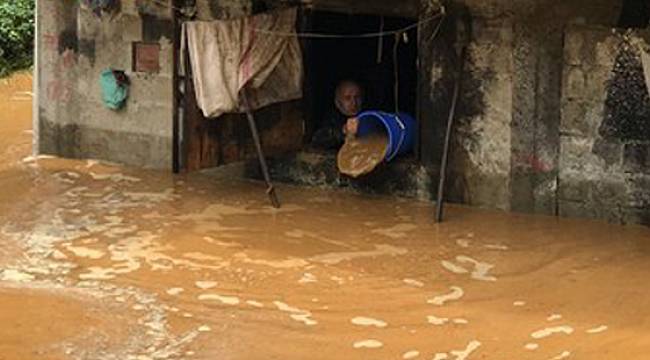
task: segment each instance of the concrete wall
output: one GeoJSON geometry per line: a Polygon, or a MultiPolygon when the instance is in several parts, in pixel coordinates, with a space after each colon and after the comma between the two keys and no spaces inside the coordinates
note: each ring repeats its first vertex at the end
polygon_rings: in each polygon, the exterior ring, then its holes
{"type": "Polygon", "coordinates": [[[38,60],[40,70],[38,82],[39,95],[39,133],[38,152],[76,158],[93,158],[109,160],[137,166],[164,168],[171,168],[172,108],[172,78],[171,13],[168,7],[160,6],[138,8],[135,0],[121,0],[121,8],[112,15],[98,17],[76,1],[69,0],[59,1],[40,0],[36,3],[39,9],[38,60]],[[128,72],[131,82],[130,95],[126,107],[119,111],[109,110],[102,104],[99,77],[102,71],[108,67],[128,72]],[[160,72],[154,74],[132,73],[132,43],[137,41],[154,42],[160,44],[160,72]]]}
{"type": "Polygon", "coordinates": [[[135,0],[122,1],[120,10],[113,15],[98,17],[83,6],[79,8],[76,1],[38,1],[40,26],[37,38],[39,53],[39,131],[38,152],[76,158],[94,158],[115,161],[131,165],[159,168],[171,168],[172,90],[172,55],[170,10],[164,7],[150,9],[152,14],[141,14],[137,8],[135,0]],[[102,71],[108,67],[127,71],[131,81],[129,100],[125,108],[119,111],[109,110],[102,104],[99,77],[102,71]],[[161,68],[158,74],[133,73],[131,44],[136,41],[158,42],[161,49],[160,56],[161,68]]]}
{"type": "Polygon", "coordinates": [[[454,139],[452,159],[456,185],[464,188],[463,202],[479,206],[504,209],[509,208],[509,200],[511,196],[510,159],[512,144],[511,133],[514,79],[513,66],[514,40],[512,31],[513,19],[505,6],[499,11],[491,7],[483,9],[479,6],[474,14],[471,6],[469,9],[471,18],[471,40],[463,79],[458,121],[454,139]]]}
{"type": "Polygon", "coordinates": [[[616,23],[621,4],[605,0],[588,1],[528,0],[515,2],[495,0],[491,1],[467,0],[455,2],[435,44],[421,44],[421,51],[439,53],[426,61],[421,73],[430,82],[429,101],[421,101],[421,119],[424,123],[422,160],[430,166],[436,166],[440,159],[442,139],[457,60],[454,44],[459,36],[459,24],[469,20],[471,31],[468,59],[463,77],[462,92],[458,114],[458,126],[454,135],[450,174],[450,196],[455,201],[483,207],[557,215],[557,185],[559,168],[561,87],[562,83],[564,29],[578,23],[612,26],[616,23]]]}
{"type": "Polygon", "coordinates": [[[611,29],[580,26],[574,26],[567,31],[565,44],[562,101],[561,143],[559,185],[559,210],[562,215],[603,218],[614,222],[650,224],[650,97],[647,91],[638,46],[647,46],[650,32],[613,33],[611,29]]]}

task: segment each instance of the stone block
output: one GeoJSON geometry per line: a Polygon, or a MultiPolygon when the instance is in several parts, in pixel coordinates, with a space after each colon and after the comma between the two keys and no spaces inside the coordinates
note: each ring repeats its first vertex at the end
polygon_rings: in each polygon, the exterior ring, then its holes
{"type": "Polygon", "coordinates": [[[564,59],[566,64],[576,66],[581,64],[585,60],[582,55],[583,51],[584,38],[582,32],[577,30],[567,32],[565,36],[565,52],[564,59]]]}
{"type": "Polygon", "coordinates": [[[647,208],[650,212],[650,175],[637,175],[632,177],[629,181],[629,186],[630,190],[629,199],[626,204],[631,207],[647,208]]]}
{"type": "Polygon", "coordinates": [[[561,133],[574,136],[588,136],[591,132],[591,124],[586,120],[587,112],[587,105],[582,101],[576,99],[572,100],[567,100],[562,103],[562,112],[560,129],[561,133]]]}
{"type": "Polygon", "coordinates": [[[122,40],[127,43],[131,42],[135,42],[142,41],[143,37],[143,26],[140,17],[136,15],[130,16],[124,15],[120,20],[121,24],[120,25],[124,30],[122,33],[122,40]]]}
{"type": "Polygon", "coordinates": [[[618,141],[614,139],[607,139],[599,138],[594,142],[593,149],[593,153],[597,155],[604,160],[607,165],[610,166],[620,163],[622,159],[623,145],[618,141]]]}
{"type": "Polygon", "coordinates": [[[591,101],[603,102],[606,98],[607,83],[611,77],[613,67],[597,66],[592,66],[586,69],[586,81],[585,86],[590,90],[585,93],[585,98],[591,101]]]}
{"type": "Polygon", "coordinates": [[[622,208],[622,222],[625,224],[638,224],[643,225],[650,226],[650,207],[643,207],[639,208],[622,208]]]}
{"type": "Polygon", "coordinates": [[[611,69],[613,67],[618,51],[618,46],[621,39],[617,36],[612,34],[607,38],[597,42],[595,48],[595,63],[600,66],[606,67],[611,69]]]}
{"type": "Polygon", "coordinates": [[[579,218],[583,218],[594,217],[594,215],[590,208],[582,201],[576,201],[558,200],[558,207],[559,215],[563,217],[579,218]]]}
{"type": "Polygon", "coordinates": [[[558,194],[559,199],[567,201],[586,201],[586,199],[590,198],[592,188],[589,182],[585,180],[581,179],[562,178],[559,183],[558,194]]]}
{"type": "Polygon", "coordinates": [[[131,86],[129,90],[129,100],[145,103],[161,102],[169,104],[171,106],[173,95],[173,87],[171,79],[155,74],[136,73],[131,78],[131,86]]]}
{"type": "Polygon", "coordinates": [[[596,204],[622,204],[626,203],[628,196],[628,187],[625,182],[621,181],[619,182],[606,177],[602,177],[590,183],[591,187],[591,201],[596,204]]]}
{"type": "Polygon", "coordinates": [[[650,143],[628,143],[630,144],[625,144],[623,154],[623,163],[625,171],[633,173],[650,173],[650,143]]]}
{"type": "Polygon", "coordinates": [[[585,73],[581,67],[572,66],[568,68],[565,73],[564,96],[568,99],[577,99],[584,98],[588,93],[588,89],[585,88],[586,82],[585,73]]]}
{"type": "Polygon", "coordinates": [[[565,171],[567,170],[580,172],[585,170],[586,166],[585,162],[591,154],[591,141],[588,139],[580,137],[566,136],[560,136],[560,163],[561,171],[565,171]]]}

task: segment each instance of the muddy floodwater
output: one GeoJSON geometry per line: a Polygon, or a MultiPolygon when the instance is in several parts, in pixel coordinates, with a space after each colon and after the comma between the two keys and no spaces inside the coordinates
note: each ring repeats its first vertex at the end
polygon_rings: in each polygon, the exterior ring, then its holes
{"type": "Polygon", "coordinates": [[[372,171],[376,166],[382,162],[388,146],[388,140],[386,135],[381,133],[374,133],[364,137],[348,137],[338,153],[337,158],[337,165],[340,172],[355,178],[368,173],[372,171]]]}
{"type": "Polygon", "coordinates": [[[131,360],[170,359],[353,359],[500,360],[611,359],[650,359],[650,229],[643,227],[625,227],[598,222],[512,214],[450,206],[444,225],[432,224],[433,204],[403,199],[363,196],[345,192],[288,186],[277,187],[284,206],[278,211],[268,207],[263,184],[205,173],[174,176],[164,171],[137,170],[92,160],[67,160],[31,155],[31,85],[29,75],[0,81],[0,334],[0,360],[58,359],[108,359],[131,360]]]}

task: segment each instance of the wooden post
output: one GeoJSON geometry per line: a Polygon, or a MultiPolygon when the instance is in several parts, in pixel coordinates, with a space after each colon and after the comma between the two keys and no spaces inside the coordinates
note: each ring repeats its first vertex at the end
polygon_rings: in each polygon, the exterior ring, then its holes
{"type": "Polygon", "coordinates": [[[273,207],[276,208],[280,208],[280,203],[271,180],[267,164],[264,155],[256,125],[245,89],[242,89],[241,94],[241,98],[244,106],[250,129],[255,145],[262,172],[267,186],[267,193],[273,207]]]}

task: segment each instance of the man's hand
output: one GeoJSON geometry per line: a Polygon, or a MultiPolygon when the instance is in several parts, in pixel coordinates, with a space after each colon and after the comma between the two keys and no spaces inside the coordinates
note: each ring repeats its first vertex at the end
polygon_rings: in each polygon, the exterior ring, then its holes
{"type": "Polygon", "coordinates": [[[357,118],[352,118],[348,119],[345,125],[343,130],[346,135],[351,135],[355,136],[357,134],[359,122],[357,118]]]}

